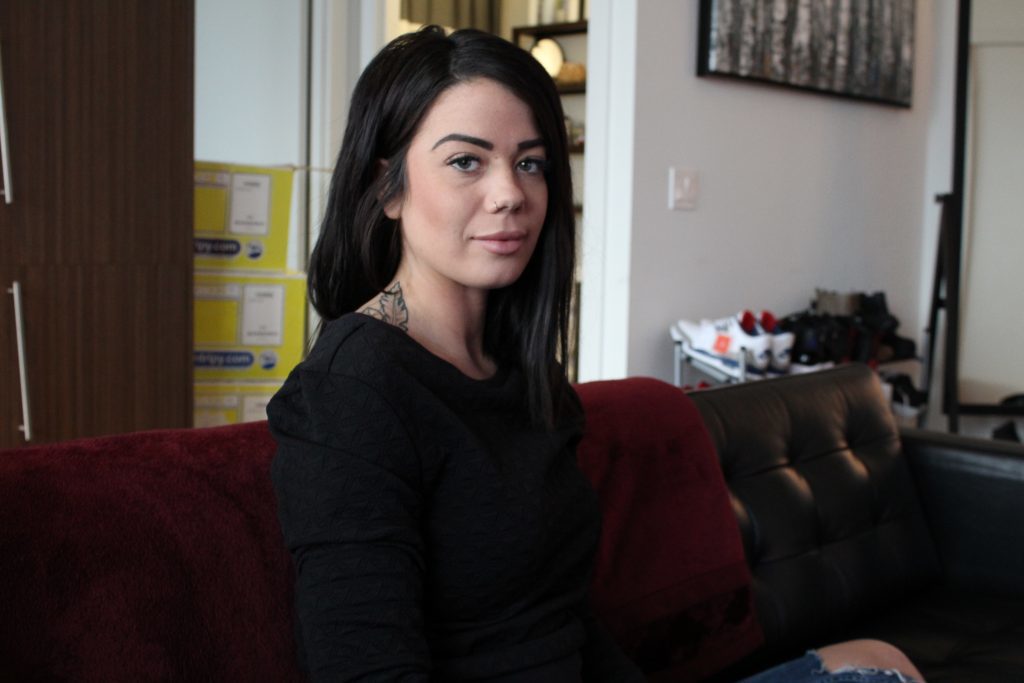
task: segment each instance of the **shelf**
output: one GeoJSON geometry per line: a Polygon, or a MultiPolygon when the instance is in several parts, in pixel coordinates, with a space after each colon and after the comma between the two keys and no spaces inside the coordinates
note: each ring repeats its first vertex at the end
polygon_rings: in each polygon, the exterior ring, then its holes
{"type": "MultiPolygon", "coordinates": [[[[588,25],[587,20],[581,21],[512,27],[512,42],[528,51],[536,41],[545,38],[555,38],[567,36],[582,36],[582,43],[578,40],[569,40],[570,50],[580,56],[580,62],[586,62],[584,58],[588,25]]],[[[586,94],[586,82],[565,84],[555,81],[556,89],[559,95],[568,96],[586,94]]],[[[568,152],[572,155],[584,155],[584,143],[569,143],[568,152]]],[[[583,209],[582,205],[578,204],[573,206],[576,214],[581,216],[583,209]]]]}
{"type": "Polygon", "coordinates": [[[736,367],[728,369],[716,366],[707,361],[699,352],[695,351],[685,338],[674,339],[674,350],[673,355],[675,384],[680,387],[687,383],[686,368],[692,367],[717,382],[724,383],[744,383],[748,378],[746,367],[748,349],[741,349],[736,367]]]}
{"type": "MultiPolygon", "coordinates": [[[[523,45],[523,38],[532,38],[534,43],[540,39],[574,35],[587,35],[587,21],[574,22],[516,27],[512,29],[513,35],[513,43],[529,51],[532,45],[523,45]]],[[[568,95],[584,94],[586,90],[586,82],[578,83],[563,84],[556,81],[556,88],[560,95],[568,95]]]]}
{"type": "Polygon", "coordinates": [[[515,27],[512,29],[513,33],[513,42],[518,45],[520,37],[525,36],[533,37],[537,39],[548,37],[586,33],[588,25],[586,20],[582,21],[515,27]]]}

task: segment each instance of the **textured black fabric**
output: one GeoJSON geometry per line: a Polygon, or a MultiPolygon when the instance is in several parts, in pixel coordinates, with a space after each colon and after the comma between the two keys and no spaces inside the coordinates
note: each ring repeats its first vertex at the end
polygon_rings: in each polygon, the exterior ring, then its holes
{"type": "Polygon", "coordinates": [[[582,652],[608,657],[606,642],[594,653],[595,633],[584,604],[599,530],[596,497],[575,463],[574,447],[581,434],[580,416],[565,420],[550,432],[529,425],[522,374],[505,369],[489,380],[474,381],[429,352],[396,327],[352,313],[328,324],[308,359],[295,369],[268,407],[271,429],[279,445],[272,472],[285,539],[294,559],[300,646],[312,680],[414,680],[571,681],[600,668],[603,680],[627,680],[634,670],[620,655],[593,667],[582,652]]]}

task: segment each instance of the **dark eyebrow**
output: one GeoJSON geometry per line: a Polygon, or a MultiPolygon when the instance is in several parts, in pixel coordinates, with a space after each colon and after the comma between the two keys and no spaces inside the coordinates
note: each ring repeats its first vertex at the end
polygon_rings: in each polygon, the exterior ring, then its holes
{"type": "Polygon", "coordinates": [[[527,140],[519,143],[517,147],[519,151],[530,149],[536,147],[544,147],[544,141],[540,138],[535,138],[537,139],[527,140]]]}
{"type": "MultiPolygon", "coordinates": [[[[490,151],[494,149],[493,143],[479,138],[462,134],[454,133],[445,136],[440,139],[433,145],[432,150],[447,142],[454,141],[459,141],[474,145],[490,151]]],[[[542,138],[537,138],[520,142],[516,148],[520,151],[536,147],[544,147],[544,142],[542,138]]]]}
{"type": "Polygon", "coordinates": [[[485,140],[468,135],[453,133],[443,137],[436,142],[431,150],[435,149],[443,143],[451,141],[459,141],[464,142],[478,146],[487,150],[493,150],[493,144],[485,140]]]}

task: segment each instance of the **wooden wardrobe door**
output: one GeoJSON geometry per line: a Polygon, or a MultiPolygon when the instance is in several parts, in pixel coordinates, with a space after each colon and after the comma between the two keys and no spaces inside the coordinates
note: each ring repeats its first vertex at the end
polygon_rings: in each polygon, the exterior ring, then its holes
{"type": "Polygon", "coordinates": [[[169,308],[159,305],[166,292],[189,291],[191,271],[168,266],[110,266],[54,265],[25,267],[21,280],[31,414],[35,442],[179,425],[184,414],[190,419],[188,394],[175,389],[189,373],[190,355],[181,353],[180,331],[189,327],[187,312],[180,307],[169,308]],[[68,310],[68,315],[52,314],[68,310]]]}
{"type": "Polygon", "coordinates": [[[191,258],[191,185],[193,154],[193,2],[178,0],[4,0],[0,5],[0,33],[16,202],[0,209],[18,223],[7,233],[14,241],[11,251],[18,263],[180,263],[191,258]]]}
{"type": "MultiPolygon", "coordinates": [[[[191,423],[191,257],[193,133],[193,4],[191,0],[3,0],[0,4],[0,41],[13,176],[14,204],[0,204],[0,266],[21,267],[28,342],[30,386],[36,442],[148,428],[186,426],[191,423]]],[[[0,358],[0,382],[11,381],[6,358],[0,358]]]]}

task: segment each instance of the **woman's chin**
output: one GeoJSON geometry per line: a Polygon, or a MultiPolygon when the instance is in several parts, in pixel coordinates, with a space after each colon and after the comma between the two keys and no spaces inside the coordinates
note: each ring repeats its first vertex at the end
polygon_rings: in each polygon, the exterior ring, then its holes
{"type": "Polygon", "coordinates": [[[517,268],[517,269],[499,273],[493,273],[486,277],[482,278],[478,285],[482,289],[493,290],[505,288],[515,283],[522,275],[524,268],[517,268]]]}

